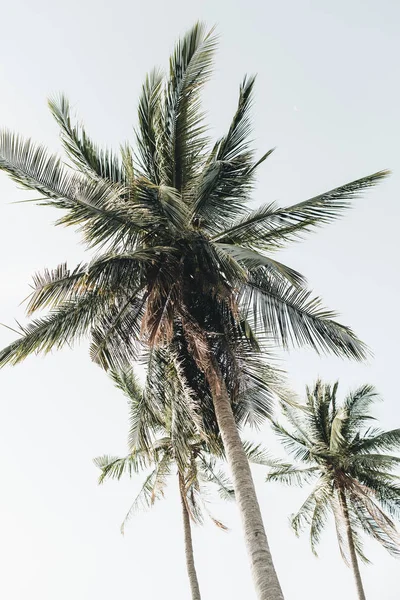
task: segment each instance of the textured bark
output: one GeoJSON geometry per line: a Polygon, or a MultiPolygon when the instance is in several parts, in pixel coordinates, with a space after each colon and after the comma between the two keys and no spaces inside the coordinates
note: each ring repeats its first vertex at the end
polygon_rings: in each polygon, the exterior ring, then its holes
{"type": "Polygon", "coordinates": [[[343,518],[344,519],[349,552],[350,556],[351,566],[355,581],[359,600],[366,600],[366,598],[362,582],[353,536],[350,521],[346,498],[345,492],[339,487],[339,500],[343,518]]]}
{"type": "Polygon", "coordinates": [[[184,531],[185,551],[187,571],[191,590],[191,596],[192,600],[201,600],[200,590],[195,566],[191,530],[191,523],[184,496],[183,483],[180,476],[179,479],[182,511],[184,531]]]}
{"type": "Polygon", "coordinates": [[[212,393],[216,416],[222,438],[227,459],[232,475],[236,500],[240,513],[256,591],[258,600],[283,600],[283,594],[279,583],[270,552],[248,460],[241,441],[235,421],[228,392],[222,377],[216,364],[211,364],[206,373],[209,385],[212,393]]]}

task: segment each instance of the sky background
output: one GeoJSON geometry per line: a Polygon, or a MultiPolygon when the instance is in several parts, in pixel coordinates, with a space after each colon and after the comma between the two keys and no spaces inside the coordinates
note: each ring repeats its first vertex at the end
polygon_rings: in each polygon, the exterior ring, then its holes
{"type": "MultiPolygon", "coordinates": [[[[310,285],[374,351],[374,359],[362,365],[331,358],[319,358],[310,351],[293,352],[282,359],[294,390],[300,393],[319,376],[329,381],[340,378],[340,395],[366,381],[376,385],[386,400],[375,409],[383,427],[400,427],[400,410],[398,393],[399,285],[397,261],[400,177],[399,152],[399,35],[400,4],[390,0],[283,1],[260,0],[152,1],[122,0],[16,1],[2,5],[2,34],[0,38],[0,124],[59,150],[58,131],[47,110],[46,97],[64,90],[95,140],[114,147],[132,136],[138,94],[145,73],[155,65],[165,66],[175,39],[199,18],[217,26],[221,37],[214,78],[208,86],[204,98],[214,137],[226,130],[236,105],[239,82],[245,73],[258,73],[253,132],[260,153],[276,145],[278,149],[262,168],[253,202],[293,203],[386,167],[394,170],[391,178],[356,202],[345,218],[280,254],[280,258],[307,275],[310,285]]],[[[83,600],[188,598],[178,495],[173,481],[166,499],[150,512],[134,518],[123,537],[118,530],[140,481],[113,483],[97,486],[97,472],[91,458],[104,453],[126,453],[127,403],[99,368],[90,363],[85,343],[77,349],[30,360],[17,367],[3,369],[0,380],[0,565],[0,596],[9,600],[83,600]]],[[[67,260],[70,266],[84,258],[74,231],[51,227],[57,215],[50,209],[14,202],[29,196],[0,174],[0,321],[12,325],[14,318],[24,319],[20,303],[28,294],[32,273],[67,260]]],[[[264,470],[258,467],[254,472],[267,532],[286,600],[354,598],[351,572],[342,564],[332,527],[325,533],[319,559],[312,556],[306,535],[298,541],[288,527],[288,516],[298,508],[307,491],[264,485],[264,470]]],[[[209,525],[194,530],[196,561],[204,599],[255,599],[235,505],[216,504],[214,512],[231,528],[226,534],[209,525]]],[[[374,565],[362,569],[368,599],[394,600],[399,598],[399,564],[372,542],[366,546],[374,565]]],[[[0,327],[0,346],[11,342],[15,334],[0,327]]],[[[274,444],[266,426],[255,438],[274,444]]]]}

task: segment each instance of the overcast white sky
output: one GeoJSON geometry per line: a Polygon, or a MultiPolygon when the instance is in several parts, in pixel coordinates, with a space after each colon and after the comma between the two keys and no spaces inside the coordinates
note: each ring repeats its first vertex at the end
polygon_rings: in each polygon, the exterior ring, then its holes
{"type": "MultiPolygon", "coordinates": [[[[328,380],[341,379],[341,392],[367,381],[375,384],[386,398],[376,411],[385,427],[400,427],[398,388],[399,292],[398,267],[399,172],[399,4],[392,0],[328,0],[274,2],[270,0],[140,1],[71,0],[67,2],[3,0],[0,45],[0,124],[58,149],[57,129],[47,112],[46,97],[60,91],[66,92],[95,139],[114,146],[132,136],[138,92],[145,73],[156,64],[165,66],[175,38],[199,18],[218,26],[221,37],[215,76],[204,96],[215,136],[225,128],[234,109],[239,82],[245,72],[258,72],[254,117],[256,142],[260,152],[277,145],[278,149],[263,167],[254,201],[295,202],[385,167],[395,170],[391,179],[358,201],[347,217],[284,253],[284,260],[308,276],[312,288],[373,348],[376,357],[364,366],[333,359],[320,359],[310,352],[294,352],[285,360],[293,387],[299,392],[319,375],[328,380]]],[[[139,482],[111,483],[98,488],[92,458],[102,453],[125,453],[128,408],[124,399],[90,360],[84,347],[43,358],[32,358],[19,367],[3,369],[0,381],[0,456],[2,468],[0,499],[0,596],[8,600],[174,599],[187,600],[189,593],[186,579],[178,497],[173,485],[166,499],[151,512],[133,519],[123,539],[118,528],[139,482]]],[[[74,232],[51,227],[56,215],[49,209],[11,202],[28,197],[2,174],[0,178],[0,240],[1,322],[9,324],[24,317],[20,301],[27,296],[32,273],[67,260],[72,266],[84,253],[74,232]]],[[[326,532],[319,561],[312,556],[306,536],[298,541],[288,527],[287,516],[296,510],[306,492],[263,485],[263,469],[256,469],[256,480],[267,531],[286,600],[354,598],[352,575],[340,560],[333,529],[326,532]]],[[[194,531],[196,559],[204,599],[255,599],[235,506],[216,506],[215,511],[232,529],[225,534],[210,526],[194,531]]],[[[375,564],[362,570],[368,599],[395,600],[399,597],[399,565],[374,544],[366,546],[375,564]]],[[[7,329],[0,329],[1,347],[15,337],[7,329]]],[[[260,437],[269,442],[267,427],[260,437]]]]}

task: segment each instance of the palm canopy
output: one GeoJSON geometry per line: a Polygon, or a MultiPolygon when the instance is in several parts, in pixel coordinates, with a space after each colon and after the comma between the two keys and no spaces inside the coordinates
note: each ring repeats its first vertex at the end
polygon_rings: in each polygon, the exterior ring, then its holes
{"type": "Polygon", "coordinates": [[[152,394],[146,394],[147,384],[143,390],[132,369],[119,372],[112,372],[111,376],[118,388],[122,390],[129,399],[130,413],[129,455],[121,458],[107,455],[96,458],[95,463],[101,470],[100,483],[107,478],[119,479],[125,474],[131,477],[142,471],[147,471],[147,476],[122,525],[122,532],[126,523],[137,511],[151,507],[155,501],[163,497],[169,479],[172,474],[178,473],[181,497],[192,520],[198,524],[202,524],[204,512],[221,528],[226,527],[211,515],[208,509],[208,496],[206,487],[211,483],[215,485],[223,499],[232,499],[234,494],[230,481],[219,464],[223,458],[224,454],[221,443],[217,438],[211,442],[197,426],[190,408],[193,403],[188,402],[187,391],[175,363],[170,361],[169,379],[163,382],[164,392],[157,405],[152,394]]]}
{"type": "Polygon", "coordinates": [[[379,542],[394,556],[400,555],[400,538],[393,520],[400,517],[400,479],[397,471],[400,464],[400,457],[387,453],[400,449],[400,429],[384,431],[372,425],[371,405],[380,397],[372,385],[364,385],[348,395],[340,406],[336,401],[338,383],[331,386],[318,381],[313,389],[307,388],[307,404],[288,405],[284,410],[289,424],[289,429],[275,421],[273,428],[287,451],[294,459],[294,463],[285,463],[278,460],[269,460],[271,468],[266,481],[277,481],[289,485],[302,485],[315,481],[315,486],[297,513],[291,519],[292,526],[297,534],[306,527],[310,527],[310,540],[314,554],[329,513],[333,513],[341,552],[345,562],[349,562],[341,505],[345,502],[355,548],[359,556],[364,560],[360,533],[364,532],[379,542]]]}
{"type": "Polygon", "coordinates": [[[209,141],[199,94],[211,74],[216,36],[197,23],[177,44],[170,60],[168,74],[153,70],[145,80],[139,101],[135,151],[126,144],[118,154],[93,143],[83,126],[73,122],[68,101],[64,96],[49,101],[50,110],[59,125],[68,163],[34,143],[6,130],[0,134],[0,167],[19,184],[40,194],[39,204],[60,208],[64,214],[56,223],[79,228],[88,249],[95,249],[94,259],[70,269],[64,264],[36,275],[27,310],[29,315],[46,308],[50,312],[21,328],[21,336],[0,353],[0,365],[18,363],[33,352],[46,352],[90,335],[92,359],[105,368],[121,368],[135,359],[139,342],[152,346],[173,342],[182,356],[191,355],[201,367],[208,360],[205,348],[219,359],[223,374],[239,370],[232,350],[238,344],[255,345],[252,328],[261,329],[283,346],[302,345],[358,359],[365,357],[365,348],[349,328],[335,322],[333,313],[323,308],[319,299],[311,297],[300,274],[272,258],[272,252],[315,228],[338,218],[360,192],[376,184],[388,174],[384,170],[286,208],[269,203],[251,211],[248,206],[257,169],[272,151],[256,159],[250,140],[251,127],[250,114],[255,77],[246,77],[241,84],[237,109],[227,133],[212,145],[209,141]]]}
{"type": "MultiPolygon", "coordinates": [[[[121,371],[111,371],[110,375],[116,386],[128,398],[130,426],[128,439],[129,453],[126,457],[102,456],[94,460],[101,470],[100,483],[107,478],[119,479],[124,475],[132,476],[142,471],[151,469],[123,524],[140,509],[151,507],[155,501],[163,497],[168,480],[173,470],[178,473],[182,493],[189,514],[194,522],[201,523],[205,511],[219,527],[221,522],[213,518],[207,508],[207,485],[214,484],[221,498],[227,500],[235,498],[232,486],[222,467],[225,455],[220,435],[207,427],[209,422],[201,416],[196,396],[186,381],[177,359],[172,353],[160,350],[153,353],[148,362],[148,369],[145,386],[141,385],[132,368],[121,371]]],[[[243,445],[248,459],[254,464],[264,464],[267,455],[262,446],[245,441],[243,445]]],[[[245,401],[234,405],[235,418],[239,426],[248,422],[249,416],[245,401]]],[[[252,405],[250,411],[253,415],[254,409],[252,405]]]]}

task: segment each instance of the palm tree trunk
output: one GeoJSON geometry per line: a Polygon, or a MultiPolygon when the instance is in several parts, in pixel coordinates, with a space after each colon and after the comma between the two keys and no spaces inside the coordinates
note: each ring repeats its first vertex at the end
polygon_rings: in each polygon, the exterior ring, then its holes
{"type": "Polygon", "coordinates": [[[192,600],[201,600],[200,590],[195,566],[191,530],[191,523],[184,496],[184,491],[183,482],[181,477],[179,474],[179,483],[182,511],[184,530],[185,551],[187,571],[190,584],[192,600]]]}
{"type": "Polygon", "coordinates": [[[366,598],[362,582],[353,536],[351,526],[348,509],[345,492],[340,486],[339,488],[339,500],[345,525],[348,544],[351,564],[351,566],[355,581],[359,600],[366,600],[366,598]]]}
{"type": "Polygon", "coordinates": [[[210,360],[211,364],[206,372],[206,376],[212,393],[216,417],[221,434],[227,459],[232,475],[236,500],[240,513],[256,591],[258,600],[283,600],[283,594],[279,583],[270,552],[248,460],[243,447],[234,418],[229,395],[222,376],[217,365],[210,360]]]}

